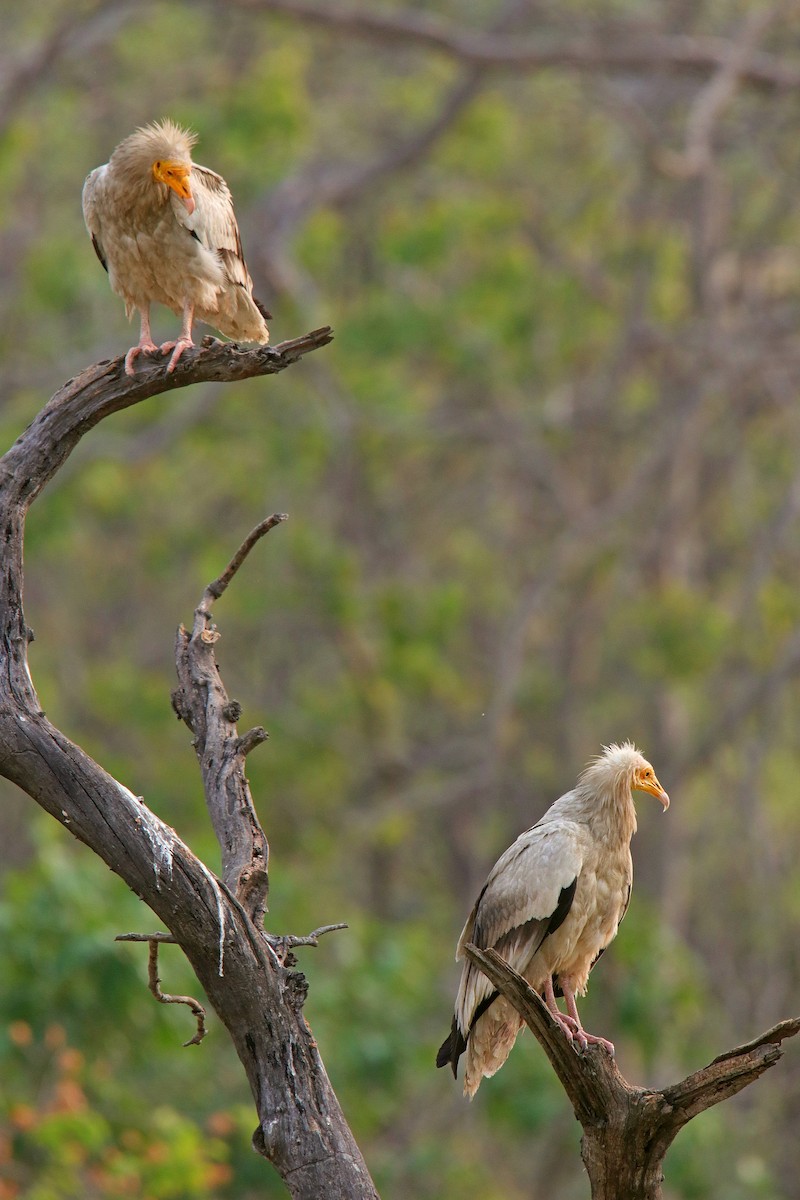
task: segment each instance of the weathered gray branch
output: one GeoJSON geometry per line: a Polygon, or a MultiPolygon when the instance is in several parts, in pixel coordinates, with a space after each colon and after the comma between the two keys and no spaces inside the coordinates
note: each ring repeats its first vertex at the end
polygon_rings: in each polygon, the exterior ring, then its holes
{"type": "MultiPolygon", "coordinates": [[[[305,982],[278,959],[257,920],[264,907],[266,875],[251,885],[233,871],[232,886],[216,877],[144,802],[105,771],[49,721],[40,706],[26,660],[30,634],[23,614],[23,535],[27,508],[63,463],[83,435],[108,416],[156,394],[205,380],[227,382],[278,372],[332,339],[327,327],[271,348],[246,349],[214,342],[184,356],[173,375],[167,375],[163,359],[140,359],[134,378],[125,377],[121,359],[95,365],[64,385],[0,461],[0,774],[13,781],[107,863],[162,921],[171,934],[147,936],[152,945],[168,938],[181,946],[216,1012],[228,1030],[245,1069],[257,1107],[259,1124],[253,1143],[278,1168],[292,1196],[304,1200],[334,1195],[346,1200],[375,1200],[377,1193],[328,1080],[314,1040],[301,1012],[305,982]]],[[[228,728],[239,709],[213,687],[207,691],[205,713],[241,760],[257,741],[253,734],[240,738],[228,728]]],[[[186,709],[194,713],[207,680],[187,678],[186,709]]],[[[255,814],[244,811],[229,816],[246,827],[255,814]]],[[[205,615],[195,620],[199,632],[213,633],[205,615]]],[[[225,806],[222,793],[214,804],[225,806]]],[[[260,845],[256,830],[251,845],[260,845]]]]}
{"type": "Polygon", "coordinates": [[[751,1041],[719,1055],[708,1066],[661,1090],[634,1087],[622,1077],[613,1058],[596,1045],[579,1054],[568,1041],[539,996],[494,950],[483,951],[469,943],[464,951],[514,1006],[544,1048],[583,1128],[582,1155],[591,1184],[593,1200],[660,1200],[662,1195],[663,1159],[674,1138],[693,1117],[742,1090],[782,1057],[782,1042],[800,1032],[800,1018],[783,1021],[751,1041]]]}
{"type": "Polygon", "coordinates": [[[63,385],[0,461],[0,501],[6,509],[21,504],[24,511],[62,465],[81,438],[103,419],[158,394],[202,382],[234,382],[280,372],[308,353],[329,343],[333,336],[329,327],[323,327],[300,337],[271,346],[242,348],[235,343],[224,343],[212,338],[204,339],[203,346],[184,353],[174,373],[167,375],[165,358],[145,356],[138,358],[135,376],[125,375],[122,358],[96,363],[63,385]]]}
{"type": "Polygon", "coordinates": [[[268,877],[269,845],[258,818],[245,771],[245,757],[268,737],[260,726],[239,737],[237,726],[242,706],[228,698],[216,661],[214,650],[219,634],[212,621],[211,604],[222,595],[257,541],[286,518],[284,514],[276,514],[261,522],[246,538],[220,577],[207,586],[195,611],[191,634],[182,624],[177,632],[175,653],[179,687],[172,694],[173,709],[194,734],[193,744],[200,764],[208,810],[222,853],[222,879],[260,930],[268,904],[268,877]]]}

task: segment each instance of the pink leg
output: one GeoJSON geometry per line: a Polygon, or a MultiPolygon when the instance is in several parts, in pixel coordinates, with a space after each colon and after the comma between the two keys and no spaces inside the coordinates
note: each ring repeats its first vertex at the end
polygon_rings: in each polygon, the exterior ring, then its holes
{"type": "Polygon", "coordinates": [[[140,337],[137,345],[129,349],[125,357],[125,373],[130,376],[134,376],[134,360],[140,353],[157,353],[158,348],[153,341],[151,335],[149,305],[139,309],[140,315],[140,337]]]}
{"type": "Polygon", "coordinates": [[[173,372],[184,350],[193,347],[192,332],[194,305],[188,300],[184,303],[182,325],[178,340],[171,342],[165,342],[161,347],[161,353],[166,354],[173,351],[167,369],[167,373],[173,372]]]}
{"type": "Polygon", "coordinates": [[[576,1035],[579,1035],[581,1030],[580,1023],[575,1021],[572,1016],[568,1016],[559,1010],[555,997],[552,978],[548,976],[544,990],[544,996],[547,1007],[570,1041],[575,1040],[576,1035]]]}
{"type": "Polygon", "coordinates": [[[601,1037],[587,1033],[582,1027],[578,1013],[574,991],[570,980],[559,977],[559,981],[567,1006],[568,1011],[577,1027],[575,1038],[584,1050],[588,1044],[596,1044],[602,1046],[613,1057],[615,1053],[615,1046],[609,1041],[601,1037]]]}

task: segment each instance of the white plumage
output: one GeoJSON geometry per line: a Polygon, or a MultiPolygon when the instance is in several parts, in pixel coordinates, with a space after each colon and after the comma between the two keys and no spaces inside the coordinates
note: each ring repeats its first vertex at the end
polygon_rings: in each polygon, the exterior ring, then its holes
{"type": "MultiPolygon", "coordinates": [[[[583,1048],[590,1042],[602,1044],[613,1053],[613,1044],[582,1029],[574,996],[585,993],[589,973],[595,961],[614,937],[629,901],[633,873],[630,844],[637,823],[631,790],[643,790],[657,797],[666,809],[670,802],[650,765],[631,743],[610,746],[584,770],[575,788],[558,799],[538,822],[507,849],[492,869],[459,939],[456,958],[461,960],[465,943],[495,950],[543,996],[567,1036],[583,1048]],[[569,1014],[560,1013],[554,996],[557,988],[564,996],[569,1014]]],[[[477,967],[466,961],[462,972],[451,1032],[438,1052],[437,1066],[451,1064],[455,1076],[460,1055],[465,1052],[464,1092],[473,1097],[483,1076],[492,1076],[504,1063],[524,1022],[477,967]]]]}
{"type": "Polygon", "coordinates": [[[137,354],[158,352],[150,331],[150,304],[160,302],[183,317],[179,339],[160,346],[160,353],[172,352],[168,370],[173,371],[183,351],[192,345],[192,324],[197,318],[235,340],[268,343],[267,312],[253,296],[253,285],[244,260],[230,190],[221,175],[192,162],[191,153],[196,136],[167,120],[140,128],[117,146],[108,163],[90,172],[83,189],[83,210],[87,228],[99,259],[108,272],[112,290],[124,300],[128,317],[137,309],[141,319],[140,341],[126,354],[125,369],[132,376],[137,354]]]}

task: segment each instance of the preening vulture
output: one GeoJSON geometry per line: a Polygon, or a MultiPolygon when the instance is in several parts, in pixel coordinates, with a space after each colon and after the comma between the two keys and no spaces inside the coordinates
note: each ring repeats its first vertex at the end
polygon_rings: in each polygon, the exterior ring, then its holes
{"type": "Polygon", "coordinates": [[[112,290],[124,300],[128,317],[137,309],[141,320],[140,342],[126,353],[125,372],[133,376],[135,358],[141,353],[157,353],[150,330],[150,304],[158,301],[183,317],[178,340],[161,345],[161,354],[172,353],[167,370],[173,371],[183,351],[192,345],[192,328],[195,318],[209,324],[230,338],[265,344],[269,341],[266,310],[252,295],[253,284],[245,263],[230,191],[221,175],[192,162],[191,151],[197,137],[167,119],[138,129],[117,146],[108,163],[90,172],[83,189],[83,214],[95,251],[108,273],[112,290]]]}
{"type": "MultiPolygon", "coordinates": [[[[630,742],[608,746],[582,773],[574,789],[559,798],[536,824],[520,836],[496,862],[461,933],[455,958],[461,959],[465,943],[496,950],[541,995],[568,1038],[583,1049],[589,1043],[600,1043],[613,1054],[611,1042],[586,1032],[581,1025],[574,996],[584,994],[592,965],[614,937],[629,902],[633,874],[630,843],[637,826],[632,789],[651,793],[667,808],[670,803],[651,766],[630,742]],[[568,1014],[560,1012],[554,996],[557,988],[564,996],[568,1014]]],[[[524,1021],[477,967],[466,961],[462,971],[451,1032],[439,1050],[436,1066],[451,1065],[455,1077],[460,1056],[465,1053],[464,1093],[472,1098],[484,1076],[491,1076],[504,1064],[524,1021]]]]}

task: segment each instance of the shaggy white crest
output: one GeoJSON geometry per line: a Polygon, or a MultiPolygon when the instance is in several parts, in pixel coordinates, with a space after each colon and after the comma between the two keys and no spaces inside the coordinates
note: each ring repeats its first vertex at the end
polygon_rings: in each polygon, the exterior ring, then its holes
{"type": "Polygon", "coordinates": [[[620,743],[612,743],[604,747],[601,753],[590,760],[579,777],[579,783],[589,780],[599,783],[607,781],[614,784],[632,778],[636,771],[648,765],[644,756],[630,740],[620,743]]]}
{"type": "Polygon", "coordinates": [[[128,173],[136,173],[139,179],[149,181],[149,173],[153,163],[158,160],[171,161],[192,165],[192,150],[197,140],[197,135],[167,119],[138,128],[120,143],[113,152],[109,164],[128,173]]]}

